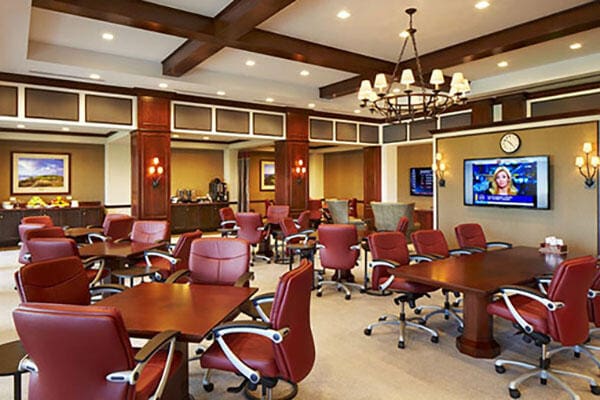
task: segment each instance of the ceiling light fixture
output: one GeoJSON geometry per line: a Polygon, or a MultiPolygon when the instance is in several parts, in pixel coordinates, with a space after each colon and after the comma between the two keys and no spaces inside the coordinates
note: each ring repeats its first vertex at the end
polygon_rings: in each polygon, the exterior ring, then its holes
{"type": "Polygon", "coordinates": [[[352,14],[348,11],[344,9],[338,12],[336,16],[337,16],[337,18],[344,20],[349,18],[351,15],[352,14]]]}
{"type": "Polygon", "coordinates": [[[308,106],[310,108],[315,108],[316,104],[315,106],[315,103],[309,103],[308,106]]]}
{"type": "Polygon", "coordinates": [[[158,86],[163,89],[164,89],[168,88],[168,84],[163,82],[160,82],[158,86]]]}
{"type": "Polygon", "coordinates": [[[23,124],[17,124],[17,128],[21,129],[25,129],[23,128],[27,127],[23,124]]]}
{"type": "Polygon", "coordinates": [[[101,78],[99,74],[93,73],[89,75],[90,78],[95,80],[99,80],[101,78]]]}
{"type": "Polygon", "coordinates": [[[475,8],[482,10],[490,6],[490,3],[487,1],[480,1],[475,4],[475,8]]]}
{"type": "Polygon", "coordinates": [[[301,76],[309,76],[310,74],[311,73],[307,70],[302,70],[300,73],[301,76]]]}
{"type": "Polygon", "coordinates": [[[508,66],[508,62],[506,61],[502,61],[497,63],[497,66],[501,68],[504,68],[508,66]]]}
{"type": "Polygon", "coordinates": [[[574,43],[570,45],[570,49],[575,50],[580,49],[582,47],[581,43],[574,43]]]}
{"type": "Polygon", "coordinates": [[[267,97],[265,100],[265,101],[270,103],[274,102],[274,99],[270,97],[267,97]]]}
{"type": "Polygon", "coordinates": [[[359,109],[355,109],[354,112],[356,114],[360,114],[361,112],[361,110],[359,109]]]}
{"type": "Polygon", "coordinates": [[[221,90],[220,90],[215,93],[220,96],[225,96],[226,94],[226,92],[221,90]]]}
{"type": "Polygon", "coordinates": [[[449,93],[442,92],[440,86],[444,84],[444,76],[441,69],[434,69],[431,73],[429,84],[433,85],[433,89],[427,89],[423,76],[423,72],[415,38],[416,30],[413,26],[413,15],[418,11],[414,8],[409,8],[405,10],[409,17],[408,37],[405,38],[389,84],[385,73],[377,74],[372,86],[370,80],[362,80],[358,95],[361,107],[366,107],[373,113],[377,113],[385,117],[386,122],[398,122],[408,119],[413,120],[417,117],[423,117],[429,119],[436,117],[454,104],[462,104],[466,102],[466,97],[470,90],[470,85],[461,72],[454,73],[451,80],[449,93]],[[413,50],[416,63],[418,81],[416,81],[411,69],[407,68],[401,71],[402,58],[409,42],[413,50]],[[397,94],[394,90],[397,82],[404,86],[403,92],[397,94]],[[415,83],[421,87],[415,90],[410,86],[415,83]]]}
{"type": "Polygon", "coordinates": [[[250,60],[250,59],[246,61],[245,64],[246,66],[251,67],[255,65],[255,61],[254,60],[250,60]]]}
{"type": "Polygon", "coordinates": [[[204,140],[208,140],[211,139],[207,136],[204,136],[203,139],[204,140]]]}
{"type": "Polygon", "coordinates": [[[102,34],[102,39],[109,41],[112,41],[114,38],[114,34],[113,34],[109,32],[106,32],[102,34]]]}
{"type": "Polygon", "coordinates": [[[68,132],[69,130],[70,132],[70,128],[68,127],[62,127],[62,131],[68,132]]]}

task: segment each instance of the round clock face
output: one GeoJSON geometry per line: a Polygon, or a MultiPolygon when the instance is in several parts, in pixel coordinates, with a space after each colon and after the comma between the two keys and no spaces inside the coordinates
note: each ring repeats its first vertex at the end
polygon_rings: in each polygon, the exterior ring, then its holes
{"type": "Polygon", "coordinates": [[[520,148],[521,141],[520,137],[514,133],[507,133],[503,135],[500,141],[500,146],[503,151],[507,153],[512,153],[518,150],[519,146],[520,148]]]}

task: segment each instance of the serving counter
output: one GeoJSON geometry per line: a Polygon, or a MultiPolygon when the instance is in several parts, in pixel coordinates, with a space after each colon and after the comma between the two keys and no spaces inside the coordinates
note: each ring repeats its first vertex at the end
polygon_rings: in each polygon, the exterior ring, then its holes
{"type": "Polygon", "coordinates": [[[216,231],[220,225],[220,218],[218,212],[219,208],[227,207],[232,203],[226,202],[212,202],[208,203],[177,203],[171,204],[171,233],[175,234],[192,231],[198,229],[205,231],[216,231]]]}

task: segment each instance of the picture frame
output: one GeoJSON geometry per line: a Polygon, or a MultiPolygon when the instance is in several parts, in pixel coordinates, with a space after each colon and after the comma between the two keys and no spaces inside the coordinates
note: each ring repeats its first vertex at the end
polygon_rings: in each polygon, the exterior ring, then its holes
{"type": "Polygon", "coordinates": [[[71,173],[70,168],[70,153],[45,153],[23,152],[11,152],[11,194],[17,195],[22,194],[69,194],[71,173]]]}
{"type": "Polygon", "coordinates": [[[275,160],[260,160],[260,191],[275,191],[275,160]]]}

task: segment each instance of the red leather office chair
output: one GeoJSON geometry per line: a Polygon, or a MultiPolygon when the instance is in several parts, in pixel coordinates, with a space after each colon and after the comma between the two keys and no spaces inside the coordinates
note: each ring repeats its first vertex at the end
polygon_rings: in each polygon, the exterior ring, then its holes
{"type": "Polygon", "coordinates": [[[71,256],[38,262],[34,262],[20,268],[14,275],[17,289],[22,302],[54,303],[80,305],[90,305],[92,296],[122,292],[126,287],[113,284],[98,285],[90,287],[88,277],[81,260],[77,257],[71,256]]]}
{"type": "Polygon", "coordinates": [[[130,236],[135,219],[129,215],[113,213],[115,214],[107,214],[102,225],[103,231],[103,235],[92,233],[88,235],[88,240],[91,244],[96,239],[104,241],[111,240],[119,240],[128,238],[130,236]]]}
{"type": "Polygon", "coordinates": [[[310,211],[310,215],[309,218],[314,227],[317,227],[320,222],[321,222],[322,214],[322,201],[319,199],[309,199],[308,204],[308,210],[310,211]]]}
{"type": "Polygon", "coordinates": [[[23,224],[40,224],[45,226],[46,227],[54,226],[54,224],[50,216],[45,215],[42,215],[38,216],[27,216],[22,218],[20,223],[23,224]]]}
{"type": "Polygon", "coordinates": [[[266,214],[267,222],[271,224],[279,224],[282,219],[289,216],[290,207],[287,205],[271,205],[268,209],[266,214]]]}
{"type": "MultiPolygon", "coordinates": [[[[253,248],[269,238],[269,229],[263,226],[262,220],[260,214],[256,213],[237,213],[236,218],[237,224],[239,228],[237,238],[247,240],[253,248]]],[[[257,258],[261,258],[270,263],[271,261],[270,257],[262,254],[257,254],[254,250],[252,256],[252,262],[257,258]]]]}
{"type": "MultiPolygon", "coordinates": [[[[446,240],[442,232],[438,230],[419,230],[411,234],[412,242],[418,255],[430,258],[430,260],[441,259],[451,256],[468,255],[473,253],[464,249],[458,249],[450,250],[446,240]]],[[[423,317],[425,323],[434,315],[443,314],[445,319],[454,318],[458,323],[460,332],[464,327],[464,323],[461,317],[457,314],[463,311],[454,307],[459,305],[459,301],[451,305],[449,296],[451,292],[448,290],[442,289],[445,299],[443,307],[437,306],[421,306],[414,310],[418,315],[424,309],[431,309],[435,310],[423,317]]],[[[457,293],[454,294],[458,297],[457,293]]]]}
{"type": "Polygon", "coordinates": [[[410,221],[408,217],[404,216],[399,219],[396,229],[397,232],[400,232],[406,235],[406,233],[407,233],[410,221]]]}
{"type": "MultiPolygon", "coordinates": [[[[293,219],[289,217],[282,219],[279,225],[283,235],[283,244],[286,257],[293,257],[295,253],[290,250],[288,246],[289,244],[306,243],[308,242],[310,237],[309,235],[315,232],[312,230],[300,231],[297,225],[293,219]]],[[[290,267],[292,264],[293,260],[290,260],[290,267]]],[[[314,260],[309,260],[312,262],[314,260]]]]}
{"type": "Polygon", "coordinates": [[[296,224],[299,231],[305,231],[311,229],[310,212],[309,210],[305,210],[300,213],[298,217],[294,222],[296,224]]]}
{"type": "MultiPolygon", "coordinates": [[[[273,300],[269,323],[248,325],[242,322],[238,324],[232,323],[216,327],[213,331],[215,342],[209,347],[200,360],[202,368],[218,369],[232,372],[244,376],[247,387],[252,390],[261,384],[263,396],[270,399],[271,391],[279,379],[289,382],[293,385],[293,392],[285,398],[293,398],[297,392],[297,384],[309,374],[315,361],[315,348],[310,323],[310,294],[312,282],[312,264],[304,259],[298,267],[284,274],[280,279],[273,300]]],[[[205,388],[212,389],[212,384],[208,383],[205,388]]]]}
{"type": "Polygon", "coordinates": [[[348,200],[348,215],[349,217],[358,218],[357,200],[356,198],[352,198],[348,200]]]}
{"type": "Polygon", "coordinates": [[[226,229],[233,229],[236,225],[235,213],[231,207],[224,207],[219,209],[219,214],[221,222],[220,223],[220,227],[226,229]]]}
{"type": "MultiPolygon", "coordinates": [[[[28,241],[28,246],[30,253],[32,262],[36,263],[44,261],[67,257],[80,257],[79,251],[76,243],[73,239],[64,238],[35,238],[28,241]]],[[[109,271],[104,269],[105,261],[102,257],[88,257],[82,261],[88,281],[89,285],[94,285],[109,275],[109,271]]]]}
{"type": "Polygon", "coordinates": [[[193,241],[202,237],[203,232],[199,230],[192,231],[181,234],[175,246],[171,249],[169,245],[169,251],[152,250],[144,252],[144,261],[140,261],[136,266],[142,266],[155,267],[159,268],[158,275],[155,280],[163,281],[178,270],[187,270],[189,267],[189,261],[191,245],[193,241]]]}
{"type": "Polygon", "coordinates": [[[170,234],[170,225],[168,221],[138,220],[133,223],[131,234],[129,239],[133,242],[146,243],[168,242],[170,234]]]}
{"type": "Polygon", "coordinates": [[[587,297],[596,269],[596,260],[590,256],[571,259],[561,263],[555,271],[546,295],[532,288],[520,286],[504,286],[499,289],[502,298],[489,304],[487,308],[488,313],[511,321],[519,327],[521,332],[541,347],[541,358],[535,364],[501,359],[495,361],[496,372],[505,373],[505,364],[528,368],[527,372],[509,383],[509,393],[513,399],[520,397],[519,385],[528,378],[538,376],[542,384],[546,384],[548,378],[553,380],[574,399],[579,398],[567,384],[559,379],[557,375],[563,375],[580,378],[587,380],[593,394],[600,395],[600,388],[592,378],[575,372],[552,369],[546,346],[553,340],[565,346],[573,346],[584,343],[588,337],[587,297]]]}
{"type": "Polygon", "coordinates": [[[13,312],[13,319],[22,344],[28,355],[20,362],[19,369],[29,371],[29,400],[59,399],[64,400],[87,399],[137,399],[160,398],[170,373],[181,364],[181,353],[175,351],[176,331],[166,331],[157,335],[135,354],[121,316],[117,309],[108,307],[29,303],[19,305],[13,312]],[[167,346],[168,351],[159,351],[167,346]]]}
{"type": "Polygon", "coordinates": [[[480,224],[473,223],[459,224],[454,228],[457,240],[460,247],[468,250],[481,252],[493,248],[511,248],[512,244],[505,242],[501,242],[497,241],[493,242],[487,242],[484,232],[480,224]]]}
{"type": "Polygon", "coordinates": [[[21,224],[19,227],[19,232],[21,239],[21,247],[19,257],[19,261],[23,264],[28,264],[31,260],[31,256],[28,244],[28,240],[36,238],[64,238],[65,236],[63,229],[59,227],[42,225],[40,224],[21,224]]]}
{"type": "Polygon", "coordinates": [[[18,258],[19,263],[24,264],[28,264],[30,261],[30,257],[29,250],[27,246],[27,239],[26,235],[28,231],[38,229],[45,227],[45,225],[41,224],[32,224],[28,223],[26,224],[20,224],[18,227],[19,236],[20,240],[19,244],[20,248],[18,258]]]}
{"type": "Polygon", "coordinates": [[[417,256],[413,257],[409,256],[405,235],[401,232],[379,232],[368,235],[368,241],[373,260],[370,264],[372,268],[372,289],[382,291],[390,290],[402,294],[393,300],[400,308],[399,316],[389,314],[381,316],[377,322],[369,325],[364,331],[365,335],[370,336],[374,327],[381,325],[398,325],[400,329],[398,348],[405,348],[405,333],[406,327],[414,328],[431,334],[431,341],[435,343],[439,342],[439,334],[434,330],[424,325],[406,320],[405,305],[408,301],[410,307],[414,308],[416,300],[440,288],[408,281],[393,276],[388,272],[388,268],[393,268],[413,262],[425,260],[417,256]]]}
{"type": "Polygon", "coordinates": [[[358,241],[356,226],[348,224],[321,224],[318,229],[319,244],[316,246],[319,250],[321,265],[324,269],[334,269],[340,271],[337,280],[326,280],[320,281],[317,285],[317,297],[322,296],[322,285],[335,285],[338,291],[344,290],[346,300],[350,300],[351,293],[348,287],[354,287],[362,290],[362,285],[354,283],[342,282],[342,271],[349,271],[356,266],[356,263],[359,256],[360,248],[358,241]]]}

